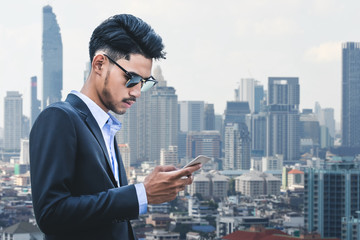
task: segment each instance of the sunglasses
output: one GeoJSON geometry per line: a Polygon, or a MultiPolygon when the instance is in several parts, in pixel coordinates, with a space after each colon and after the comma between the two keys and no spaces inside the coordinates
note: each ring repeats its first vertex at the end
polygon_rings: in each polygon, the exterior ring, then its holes
{"type": "Polygon", "coordinates": [[[154,79],[151,75],[149,78],[143,78],[140,76],[136,74],[132,73],[129,72],[122,67],[115,61],[108,56],[109,55],[104,54],[110,61],[121,69],[126,74],[129,79],[126,83],[125,85],[127,88],[131,88],[135,86],[139,83],[141,83],[141,92],[144,92],[148,90],[158,83],[158,81],[154,79]]]}

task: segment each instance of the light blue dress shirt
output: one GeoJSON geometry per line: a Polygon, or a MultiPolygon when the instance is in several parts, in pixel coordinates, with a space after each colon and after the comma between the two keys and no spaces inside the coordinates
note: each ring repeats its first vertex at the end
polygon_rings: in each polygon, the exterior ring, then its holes
{"type": "MultiPolygon", "coordinates": [[[[114,139],[116,132],[120,130],[121,124],[115,117],[110,114],[103,111],[98,105],[85,95],[77,91],[74,90],[70,93],[77,96],[84,101],[87,106],[97,122],[102,132],[105,143],[108,151],[108,155],[111,159],[112,165],[112,170],[118,186],[120,186],[119,180],[118,163],[115,159],[116,159],[115,149],[113,148],[114,144],[114,139]]],[[[148,205],[147,198],[145,188],[142,182],[134,185],[136,190],[139,206],[139,215],[147,213],[147,203],[148,205]]]]}

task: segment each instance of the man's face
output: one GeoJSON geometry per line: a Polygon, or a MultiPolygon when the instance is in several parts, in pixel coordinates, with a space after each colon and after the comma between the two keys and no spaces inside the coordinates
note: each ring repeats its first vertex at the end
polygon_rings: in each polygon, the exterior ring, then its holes
{"type": "MultiPolygon", "coordinates": [[[[102,76],[96,83],[96,90],[99,100],[99,106],[106,112],[110,110],[118,114],[124,114],[131,106],[141,94],[141,83],[138,84],[128,89],[125,85],[129,79],[125,72],[111,62],[108,58],[104,56],[104,61],[103,65],[104,69],[102,76]]],[[[131,54],[129,60],[121,59],[115,61],[121,66],[129,72],[133,74],[136,74],[144,78],[147,78],[151,76],[152,61],[139,54],[131,54]]]]}

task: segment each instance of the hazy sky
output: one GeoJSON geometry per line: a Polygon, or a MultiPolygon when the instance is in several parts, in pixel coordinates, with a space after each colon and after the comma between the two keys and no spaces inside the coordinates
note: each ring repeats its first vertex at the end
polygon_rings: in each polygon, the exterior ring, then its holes
{"type": "MultiPolygon", "coordinates": [[[[360,41],[360,31],[358,25],[360,21],[360,1],[356,0],[229,0],[220,1],[210,0],[111,0],[94,1],[84,0],[54,0],[50,1],[36,0],[3,1],[0,10],[0,126],[3,126],[3,100],[7,91],[21,91],[24,99],[24,114],[30,116],[30,77],[36,75],[41,86],[42,78],[41,45],[42,29],[42,7],[48,4],[52,6],[61,29],[64,53],[63,86],[63,99],[72,88],[78,90],[82,87],[85,64],[88,59],[88,42],[93,29],[109,16],[120,13],[131,13],[148,22],[163,39],[166,47],[167,59],[155,62],[154,66],[160,65],[169,86],[175,87],[179,100],[203,100],[209,103],[214,103],[216,113],[223,113],[227,101],[233,100],[237,82],[242,78],[255,78],[267,86],[267,79],[272,76],[299,77],[301,100],[301,108],[313,108],[315,101],[319,101],[322,107],[330,107],[335,108],[336,121],[340,121],[341,105],[341,43],[348,41],[360,41]]],[[[41,87],[37,96],[41,98],[41,87]]]]}

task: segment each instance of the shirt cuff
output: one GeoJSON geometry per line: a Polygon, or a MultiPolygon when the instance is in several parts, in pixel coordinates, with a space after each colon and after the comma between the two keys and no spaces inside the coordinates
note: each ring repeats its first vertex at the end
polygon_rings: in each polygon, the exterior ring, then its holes
{"type": "Polygon", "coordinates": [[[147,207],[148,203],[147,200],[146,191],[143,183],[137,183],[139,184],[135,184],[136,191],[139,205],[139,215],[146,214],[147,212],[147,207]]]}

